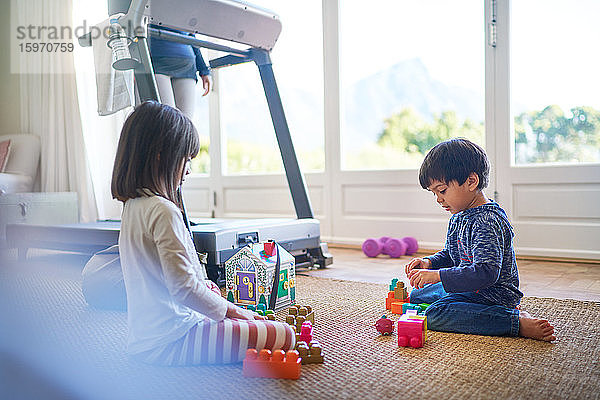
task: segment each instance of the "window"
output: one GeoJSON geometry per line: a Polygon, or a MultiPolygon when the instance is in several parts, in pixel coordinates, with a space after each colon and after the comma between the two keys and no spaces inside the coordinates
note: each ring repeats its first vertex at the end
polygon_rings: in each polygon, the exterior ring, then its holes
{"type": "Polygon", "coordinates": [[[341,140],[342,169],[381,169],[418,168],[426,152],[439,141],[458,136],[467,137],[482,145],[484,144],[484,23],[484,2],[463,0],[457,1],[412,1],[376,0],[368,3],[356,1],[340,2],[340,63],[342,127],[341,140]]]}
{"type": "MultiPolygon", "coordinates": [[[[209,113],[208,98],[210,94],[202,98],[203,91],[202,82],[199,78],[196,88],[195,111],[192,119],[198,133],[200,140],[200,150],[197,156],[192,161],[192,173],[207,174],[210,172],[210,161],[209,152],[208,152],[210,143],[209,128],[209,113]]],[[[208,63],[207,51],[203,48],[202,53],[204,60],[208,63]]]]}
{"type": "Polygon", "coordinates": [[[596,21],[600,11],[600,4],[594,0],[558,1],[529,0],[512,2],[511,20],[511,105],[514,121],[514,164],[567,163],[600,162],[600,74],[600,54],[597,50],[597,44],[600,39],[600,27],[596,21]]]}
{"type": "MultiPolygon", "coordinates": [[[[321,2],[317,0],[304,1],[300,7],[297,2],[288,1],[260,0],[252,3],[273,11],[279,15],[283,26],[281,34],[271,54],[274,71],[296,153],[303,172],[324,171],[323,94],[323,71],[321,2]]],[[[225,139],[227,159],[225,163],[228,174],[282,173],[284,169],[257,67],[252,63],[229,67],[219,70],[221,105],[222,134],[225,139]]]]}

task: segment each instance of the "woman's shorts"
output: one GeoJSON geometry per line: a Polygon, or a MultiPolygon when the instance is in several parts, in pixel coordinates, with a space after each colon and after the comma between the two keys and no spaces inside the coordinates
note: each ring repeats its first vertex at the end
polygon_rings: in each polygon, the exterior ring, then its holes
{"type": "Polygon", "coordinates": [[[155,74],[160,74],[168,76],[172,78],[189,78],[197,80],[197,71],[195,58],[179,57],[152,57],[152,63],[155,74]]]}

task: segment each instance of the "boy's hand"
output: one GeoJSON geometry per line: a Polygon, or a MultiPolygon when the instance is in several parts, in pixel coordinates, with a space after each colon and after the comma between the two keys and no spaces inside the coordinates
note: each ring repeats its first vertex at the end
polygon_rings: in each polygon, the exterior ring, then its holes
{"type": "Polygon", "coordinates": [[[429,259],[425,258],[414,258],[406,265],[405,266],[405,272],[407,277],[408,277],[410,272],[414,269],[416,268],[423,269],[429,269],[431,266],[431,262],[429,259]]]}
{"type": "Polygon", "coordinates": [[[424,285],[429,284],[437,283],[441,281],[440,276],[438,270],[416,269],[412,269],[409,274],[408,277],[410,281],[410,285],[414,288],[419,289],[423,288],[424,285]]]}

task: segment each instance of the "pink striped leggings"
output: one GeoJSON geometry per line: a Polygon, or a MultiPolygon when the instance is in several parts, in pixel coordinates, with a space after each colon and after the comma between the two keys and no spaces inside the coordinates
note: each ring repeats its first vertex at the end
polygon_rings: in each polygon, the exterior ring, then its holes
{"type": "Polygon", "coordinates": [[[247,348],[255,348],[259,351],[264,348],[289,350],[295,347],[295,333],[289,324],[266,320],[251,320],[225,319],[219,322],[208,319],[204,319],[194,326],[182,337],[176,341],[158,348],[134,355],[134,357],[144,362],[162,365],[177,366],[203,364],[219,364],[240,362],[244,359],[247,348]]]}

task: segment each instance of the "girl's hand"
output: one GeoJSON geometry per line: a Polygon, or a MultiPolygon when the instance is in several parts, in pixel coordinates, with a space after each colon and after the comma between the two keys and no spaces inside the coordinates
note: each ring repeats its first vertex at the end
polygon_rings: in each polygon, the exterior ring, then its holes
{"type": "Polygon", "coordinates": [[[410,281],[410,285],[414,288],[419,289],[423,288],[424,285],[429,284],[437,283],[441,281],[440,276],[438,270],[418,269],[412,269],[409,274],[408,277],[410,281]]]}
{"type": "Polygon", "coordinates": [[[417,268],[422,269],[429,269],[431,266],[431,262],[429,259],[425,258],[414,258],[406,265],[405,266],[405,273],[408,278],[410,273],[413,269],[417,268]]]}
{"type": "Polygon", "coordinates": [[[228,303],[228,307],[226,315],[227,318],[235,319],[250,320],[263,320],[266,318],[263,316],[261,316],[254,312],[250,310],[244,309],[235,305],[232,303],[228,303]]]}

